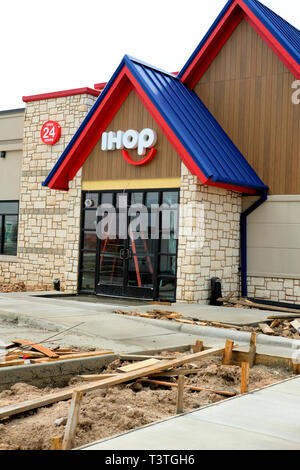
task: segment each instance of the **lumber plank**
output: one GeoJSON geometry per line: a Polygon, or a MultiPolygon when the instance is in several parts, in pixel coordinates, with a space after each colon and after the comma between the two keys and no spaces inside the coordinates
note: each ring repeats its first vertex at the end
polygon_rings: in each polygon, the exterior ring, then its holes
{"type": "Polygon", "coordinates": [[[141,361],[128,365],[117,368],[117,371],[122,372],[129,372],[144,368],[145,367],[154,365],[160,362],[160,360],[151,358],[153,359],[149,359],[141,361]]]}
{"type": "MultiPolygon", "coordinates": [[[[200,387],[198,386],[184,385],[184,389],[189,389],[193,391],[206,391],[218,394],[224,396],[232,397],[236,395],[236,393],[234,392],[225,391],[221,390],[217,390],[209,388],[200,387]]],[[[154,384],[169,387],[178,387],[178,383],[174,383],[163,381],[149,379],[145,379],[141,378],[143,379],[138,379],[137,382],[154,384]]]]}
{"type": "MultiPolygon", "coordinates": [[[[123,383],[143,377],[146,377],[154,373],[180,366],[193,361],[197,361],[210,356],[223,354],[224,348],[214,347],[198,353],[185,355],[180,358],[175,359],[171,361],[161,361],[160,363],[153,366],[149,366],[139,370],[127,373],[119,374],[115,377],[109,378],[93,383],[86,385],[78,386],[75,390],[85,393],[95,390],[123,383]]],[[[71,399],[74,390],[59,392],[36,399],[0,408],[0,419],[38,408],[61,401],[71,399]]]]}
{"type": "Polygon", "coordinates": [[[177,394],[176,409],[176,413],[178,414],[182,414],[184,410],[183,404],[183,400],[184,386],[185,379],[184,375],[179,375],[177,384],[177,394]]]}
{"type": "Polygon", "coordinates": [[[33,349],[44,354],[46,356],[51,358],[55,358],[59,357],[58,354],[45,347],[38,343],[35,343],[37,344],[24,340],[13,340],[13,344],[14,343],[20,346],[29,346],[33,349]]]}
{"type": "Polygon", "coordinates": [[[155,314],[145,313],[141,314],[140,314],[137,316],[144,318],[149,318],[153,319],[157,318],[155,316],[155,314]]]}
{"type": "Polygon", "coordinates": [[[153,374],[151,374],[151,377],[175,377],[181,375],[193,375],[198,373],[203,370],[199,368],[192,369],[182,368],[181,368],[173,370],[160,372],[153,374]]]}
{"type": "Polygon", "coordinates": [[[239,300],[231,299],[231,300],[223,298],[220,298],[216,300],[222,301],[235,305],[239,305],[256,308],[258,309],[274,311],[280,312],[284,312],[298,314],[299,318],[300,316],[300,311],[299,309],[295,309],[269,305],[256,303],[248,300],[239,300]]]}
{"type": "Polygon", "coordinates": [[[113,354],[113,351],[93,351],[95,352],[78,353],[63,355],[61,355],[56,358],[49,358],[45,359],[45,358],[38,359],[34,359],[30,362],[37,364],[45,362],[59,361],[73,359],[89,357],[98,356],[109,354],[113,354]]]}
{"type": "Polygon", "coordinates": [[[42,397],[22,402],[17,404],[4,407],[0,409],[0,419],[22,413],[45,406],[61,401],[67,400],[72,397],[72,390],[68,391],[59,392],[42,397]]]}
{"type": "Polygon", "coordinates": [[[1,363],[2,361],[7,362],[17,360],[19,360],[19,354],[14,354],[16,355],[11,354],[13,355],[8,355],[1,357],[1,363]]]}
{"type": "Polygon", "coordinates": [[[292,327],[298,332],[300,328],[300,322],[299,320],[295,320],[291,322],[292,327]]]}
{"type": "Polygon", "coordinates": [[[71,403],[67,422],[64,436],[62,444],[62,450],[70,450],[73,446],[76,433],[76,428],[79,420],[80,408],[83,396],[83,393],[74,391],[71,403]]]}
{"type": "Polygon", "coordinates": [[[265,323],[259,323],[259,326],[263,333],[266,334],[274,334],[274,330],[265,323]]]}
{"type": "Polygon", "coordinates": [[[270,326],[272,328],[276,327],[281,323],[281,319],[280,319],[276,318],[278,319],[273,320],[270,326]]]}
{"type": "Polygon", "coordinates": [[[185,319],[174,318],[174,321],[185,324],[194,324],[194,321],[189,320],[185,319]]]}
{"type": "Polygon", "coordinates": [[[106,388],[104,387],[115,385],[133,380],[142,377],[146,377],[154,373],[180,366],[194,361],[198,361],[204,358],[211,356],[223,354],[225,348],[215,347],[206,350],[198,353],[185,355],[179,358],[170,361],[166,361],[162,360],[158,364],[134,371],[122,374],[120,374],[116,377],[110,378],[97,383],[87,385],[83,385],[75,388],[78,391],[82,391],[86,393],[100,388],[106,388]]]}
{"type": "Polygon", "coordinates": [[[290,314],[288,315],[275,315],[269,316],[268,315],[267,320],[275,320],[279,319],[280,320],[289,320],[296,319],[300,318],[300,315],[294,314],[290,314]]]}
{"type": "Polygon", "coordinates": [[[82,375],[76,376],[86,381],[97,381],[105,379],[112,377],[114,377],[120,374],[96,374],[94,375],[82,375]]]}
{"type": "Polygon", "coordinates": [[[24,360],[15,360],[11,361],[5,362],[0,362],[0,366],[1,368],[3,367],[7,367],[16,366],[24,364],[24,360]]]}
{"type": "Polygon", "coordinates": [[[139,354],[120,354],[119,357],[120,360],[129,361],[141,361],[146,359],[150,359],[171,360],[175,357],[167,356],[149,355],[139,354]]]}
{"type": "Polygon", "coordinates": [[[241,330],[242,328],[242,327],[235,325],[228,324],[219,322],[211,321],[209,323],[214,326],[223,328],[230,329],[241,330]]]}

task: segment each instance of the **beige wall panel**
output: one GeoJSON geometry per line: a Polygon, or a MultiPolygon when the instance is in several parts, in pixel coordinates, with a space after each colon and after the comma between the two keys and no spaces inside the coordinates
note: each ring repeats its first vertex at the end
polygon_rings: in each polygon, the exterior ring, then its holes
{"type": "Polygon", "coordinates": [[[6,158],[2,159],[0,157],[0,200],[19,200],[20,187],[21,167],[22,151],[8,151],[6,154],[6,158]]]}
{"type": "Polygon", "coordinates": [[[0,144],[2,140],[3,141],[14,140],[23,138],[24,118],[24,112],[19,112],[21,113],[3,114],[0,115],[0,144]]]}
{"type": "MultiPolygon", "coordinates": [[[[96,145],[83,166],[83,182],[89,181],[139,179],[150,178],[169,178],[180,177],[180,166],[181,160],[154,120],[140,101],[135,93],[132,91],[127,98],[118,112],[114,117],[107,129],[107,132],[112,131],[134,129],[138,131],[148,127],[156,130],[158,137],[156,146],[157,150],[157,154],[149,164],[138,167],[127,163],[123,158],[120,150],[110,151],[106,152],[101,150],[101,138],[96,145]]],[[[132,150],[128,152],[134,160],[140,160],[136,150],[132,150]]]]}
{"type": "Polygon", "coordinates": [[[300,279],[300,250],[269,248],[248,248],[248,276],[270,277],[273,278],[285,278],[300,279]]]}
{"type": "Polygon", "coordinates": [[[247,223],[248,227],[247,231],[248,235],[247,243],[248,249],[248,275],[279,277],[289,277],[300,278],[300,197],[289,198],[288,196],[272,196],[265,203],[248,216],[247,223]]]}
{"type": "Polygon", "coordinates": [[[270,194],[300,194],[300,105],[292,104],[292,95],[294,91],[291,86],[296,79],[267,45],[246,21],[241,22],[195,88],[196,92],[245,157],[261,178],[270,188],[270,194]]]}

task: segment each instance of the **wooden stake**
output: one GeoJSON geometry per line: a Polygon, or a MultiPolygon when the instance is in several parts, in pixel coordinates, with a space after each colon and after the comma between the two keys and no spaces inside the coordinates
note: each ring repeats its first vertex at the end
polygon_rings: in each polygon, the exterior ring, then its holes
{"type": "Polygon", "coordinates": [[[234,344],[234,341],[230,340],[227,339],[225,345],[225,350],[224,352],[222,364],[225,365],[230,365],[232,361],[232,352],[234,344]]]}
{"type": "Polygon", "coordinates": [[[249,363],[245,362],[244,361],[241,365],[241,394],[246,393],[248,392],[249,378],[249,363]]]}
{"type": "Polygon", "coordinates": [[[62,441],[60,437],[54,437],[52,440],[51,449],[49,450],[62,450],[62,441]]]}
{"type": "Polygon", "coordinates": [[[80,412],[80,408],[83,395],[83,393],[74,391],[71,403],[67,422],[63,441],[62,446],[62,450],[68,450],[72,448],[76,432],[76,429],[79,417],[80,412]]]}
{"type": "Polygon", "coordinates": [[[249,358],[249,365],[251,368],[255,364],[256,352],[256,333],[254,332],[252,332],[250,341],[249,358]]]}
{"type": "Polygon", "coordinates": [[[178,378],[177,400],[177,414],[182,414],[183,412],[183,397],[184,385],[185,377],[182,375],[181,374],[178,378]]]}
{"type": "Polygon", "coordinates": [[[195,348],[194,350],[195,354],[197,352],[201,352],[203,349],[203,342],[199,340],[197,340],[195,344],[195,348]]]}
{"type": "Polygon", "coordinates": [[[195,344],[196,345],[190,345],[190,351],[192,351],[194,353],[201,352],[203,349],[203,342],[199,340],[197,340],[195,344]]]}
{"type": "Polygon", "coordinates": [[[299,375],[300,369],[300,364],[298,363],[293,363],[293,370],[295,375],[299,375]]]}

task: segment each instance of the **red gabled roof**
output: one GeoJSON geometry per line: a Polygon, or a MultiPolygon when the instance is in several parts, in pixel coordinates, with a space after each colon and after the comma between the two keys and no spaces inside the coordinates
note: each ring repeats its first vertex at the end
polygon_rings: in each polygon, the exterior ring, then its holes
{"type": "Polygon", "coordinates": [[[256,0],[230,0],[226,5],[208,32],[178,75],[181,79],[189,88],[193,89],[225,44],[242,19],[245,19],[255,30],[297,79],[300,79],[300,49],[299,44],[300,32],[262,4],[256,0]]]}

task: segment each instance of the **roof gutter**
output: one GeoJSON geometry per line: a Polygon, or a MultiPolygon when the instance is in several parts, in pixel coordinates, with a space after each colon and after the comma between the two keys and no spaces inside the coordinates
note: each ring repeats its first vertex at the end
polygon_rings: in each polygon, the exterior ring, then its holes
{"type": "Polygon", "coordinates": [[[241,214],[240,221],[241,248],[241,297],[247,297],[247,217],[253,212],[267,200],[267,194],[268,190],[267,189],[263,191],[261,197],[257,201],[241,214]]]}

